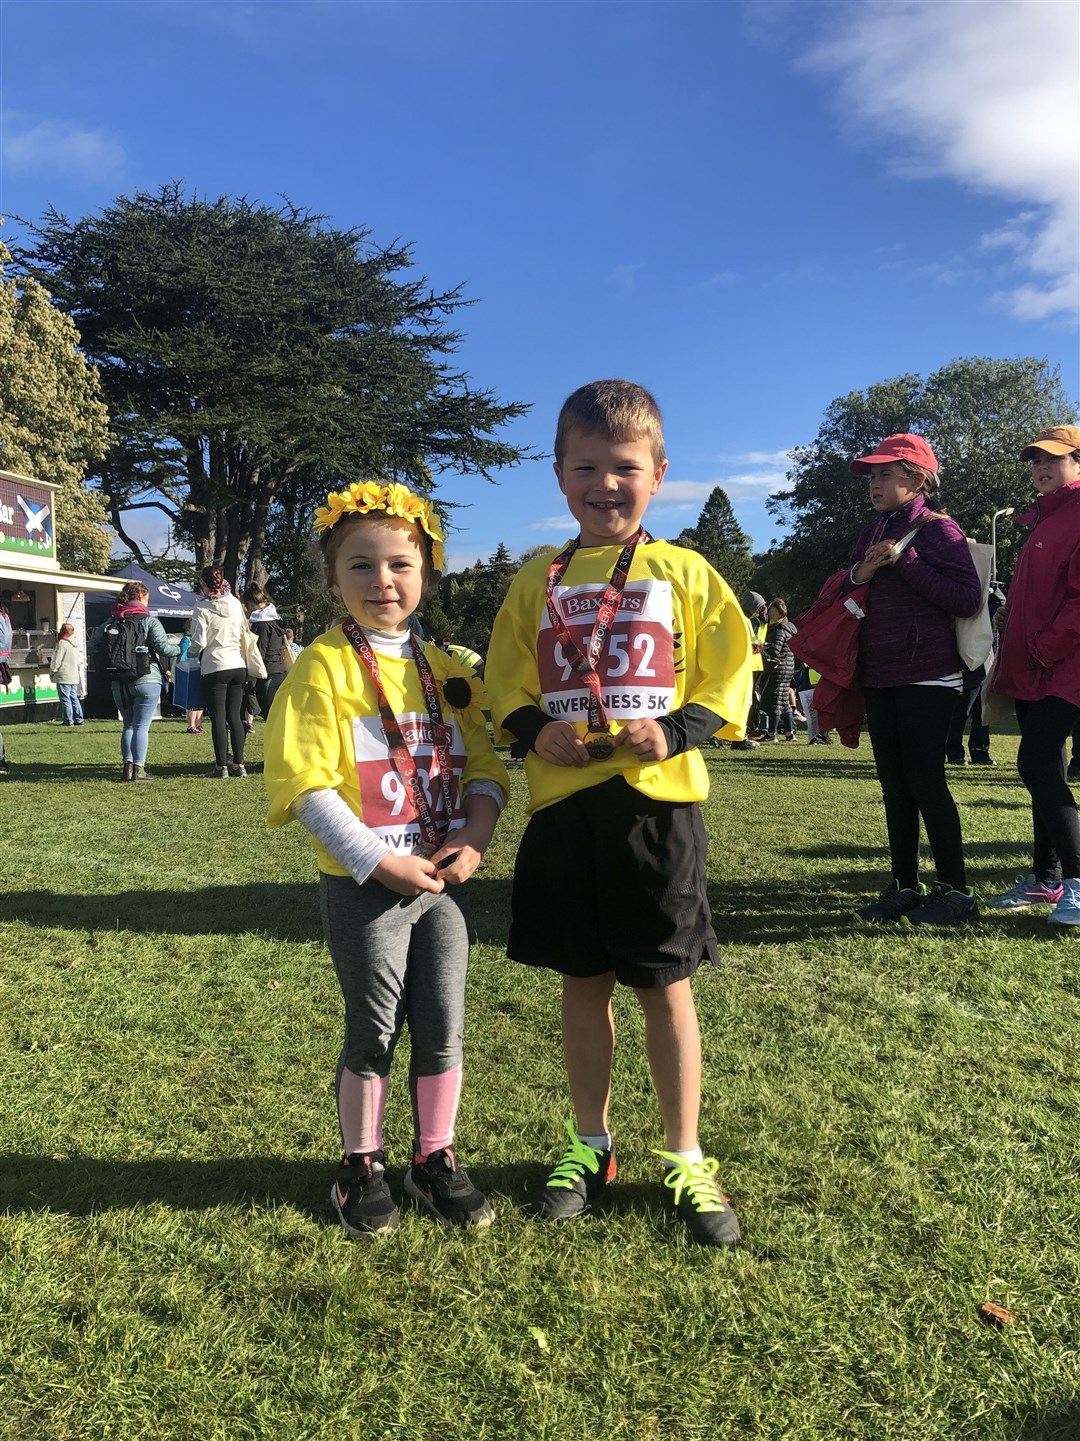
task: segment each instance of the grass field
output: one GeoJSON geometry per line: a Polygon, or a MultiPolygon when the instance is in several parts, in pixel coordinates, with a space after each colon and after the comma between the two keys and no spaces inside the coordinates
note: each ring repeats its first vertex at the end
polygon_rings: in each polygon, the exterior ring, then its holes
{"type": "MultiPolygon", "coordinates": [[[[470,883],[476,927],[459,1150],[499,1213],[488,1234],[447,1234],[410,1212],[397,1233],[369,1245],[348,1242],[327,1206],[337,1140],[332,1098],[341,1004],[320,936],[310,854],[298,827],[267,832],[261,781],[209,781],[210,739],[184,736],[182,721],[154,724],[147,786],[119,786],[117,724],[98,720],[69,735],[53,725],[5,727],[12,775],[0,783],[0,1068],[0,1436],[5,1441],[205,1441],[556,1438],[865,1438],[1060,1441],[1080,1435],[1080,937],[1049,935],[1044,916],[994,916],[942,936],[866,928],[851,908],[883,883],[883,816],[868,752],[780,745],[749,754],[710,752],[710,881],[724,963],[695,981],[708,1059],[702,1136],[740,1213],[745,1243],[736,1255],[702,1252],[666,1226],[651,1148],[660,1144],[635,1007],[620,995],[614,1114],[621,1173],[610,1210],[561,1229],[530,1222],[521,1205],[559,1145],[566,1103],[558,1046],[557,981],[510,965],[502,954],[514,847],[523,823],[523,778],[483,871],[470,883]],[[1017,1324],[1002,1329],[979,1317],[987,1300],[1008,1308],[1017,1324]]],[[[1007,736],[994,741],[999,769],[954,772],[976,890],[989,894],[1027,867],[1028,810],[1007,736]]],[[[396,1191],[410,1132],[406,1086],[392,1086],[387,1131],[396,1191]]]]}

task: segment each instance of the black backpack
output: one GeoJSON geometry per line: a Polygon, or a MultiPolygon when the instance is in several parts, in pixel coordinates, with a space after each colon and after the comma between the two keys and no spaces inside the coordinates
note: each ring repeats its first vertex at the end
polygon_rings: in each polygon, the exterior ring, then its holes
{"type": "Polygon", "coordinates": [[[133,682],[146,677],[150,672],[152,657],[147,642],[147,627],[144,623],[145,618],[129,616],[122,618],[112,618],[103,626],[99,644],[99,661],[102,672],[110,681],[133,682]]]}

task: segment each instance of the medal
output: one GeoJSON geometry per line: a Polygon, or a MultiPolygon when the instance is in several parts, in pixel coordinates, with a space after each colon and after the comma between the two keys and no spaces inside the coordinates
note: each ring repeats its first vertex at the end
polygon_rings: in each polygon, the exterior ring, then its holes
{"type": "Polygon", "coordinates": [[[438,850],[446,839],[450,818],[454,812],[456,786],[450,752],[452,730],[444,724],[436,685],[430,665],[414,634],[410,636],[410,648],[416,665],[429,718],[435,755],[437,760],[444,819],[441,825],[436,823],[418,769],[382,686],[377,659],[366,634],[351,615],[343,624],[342,629],[374,684],[383,732],[392,766],[411,792],[422,842],[412,852],[428,858],[438,850]]]}
{"type": "Polygon", "coordinates": [[[591,759],[599,761],[609,759],[614,753],[616,748],[614,740],[609,731],[589,731],[582,740],[591,759]]]}
{"type": "Polygon", "coordinates": [[[601,685],[597,664],[605,648],[611,626],[616,616],[636,546],[652,539],[642,527],[621,552],[599,605],[596,618],[584,652],[575,642],[556,603],[555,593],[580,542],[576,538],[549,565],[546,591],[546,605],[552,629],[571,667],[588,692],[587,731],[583,742],[591,759],[598,761],[609,759],[616,750],[601,694],[601,685]]]}

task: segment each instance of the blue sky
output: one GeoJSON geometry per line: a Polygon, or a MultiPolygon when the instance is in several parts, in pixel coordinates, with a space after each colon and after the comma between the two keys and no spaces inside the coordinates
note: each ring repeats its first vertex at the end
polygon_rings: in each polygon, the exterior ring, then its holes
{"type": "MultiPolygon", "coordinates": [[[[779,536],[763,500],[783,483],[787,450],[812,439],[833,398],[908,370],[925,374],[958,355],[1042,355],[1059,364],[1070,395],[1080,392],[1077,330],[1080,193],[1077,141],[1078,9],[1070,0],[749,1],[745,4],[619,3],[222,3],[5,0],[0,9],[0,214],[37,218],[49,203],[73,217],[99,209],[117,195],[180,178],[199,193],[289,198],[344,227],[367,225],[376,241],[410,240],[418,268],[440,289],[462,282],[477,304],[463,314],[460,363],[475,383],[534,406],[508,436],[547,453],[560,400],[585,379],[623,374],[650,386],[662,404],[671,469],[651,513],[654,533],[672,535],[694,521],[712,485],[723,484],[758,549],[779,536]]],[[[465,506],[448,550],[453,569],[506,543],[513,553],[571,533],[548,460],[503,473],[499,486],[446,474],[439,489],[465,506]]]]}

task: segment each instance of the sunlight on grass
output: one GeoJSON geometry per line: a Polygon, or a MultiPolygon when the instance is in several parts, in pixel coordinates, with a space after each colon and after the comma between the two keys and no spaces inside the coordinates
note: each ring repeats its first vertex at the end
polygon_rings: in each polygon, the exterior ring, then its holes
{"type": "MultiPolygon", "coordinates": [[[[13,771],[2,783],[0,966],[4,1111],[0,1143],[0,1378],[4,1441],[452,1438],[863,1438],[1064,1441],[1080,1433],[1078,959],[1076,939],[1049,934],[1044,914],[996,916],[943,936],[866,928],[852,907],[883,883],[885,826],[868,753],[789,746],[747,755],[710,751],[710,883],[723,964],[695,981],[706,1051],[703,1135],[742,1219],[745,1246],[735,1255],[702,1252],[667,1226],[652,1148],[661,1142],[633,999],[619,994],[614,1121],[621,1169],[608,1209],[564,1228],[530,1223],[521,1206],[558,1146],[567,1104],[560,1057],[557,981],[509,964],[503,955],[514,847],[525,817],[521,772],[503,829],[470,890],[478,940],[471,965],[460,1152],[498,1212],[489,1234],[448,1234],[408,1211],[397,1234],[367,1246],[346,1241],[326,1202],[336,1159],[332,1080],[340,1036],[340,998],[320,937],[311,857],[299,828],[268,832],[261,783],[205,780],[210,744],[169,721],[152,729],[148,786],[119,786],[116,726],[96,721],[72,735],[47,725],[4,728],[13,771]],[[979,1317],[984,1300],[1007,1307],[1017,1325],[999,1328],[979,1317]]],[[[976,891],[999,889],[1026,867],[1029,813],[1009,737],[995,739],[998,770],[953,772],[976,891]]],[[[397,1062],[386,1125],[392,1188],[398,1192],[411,1128],[403,1054],[397,1062]]]]}

